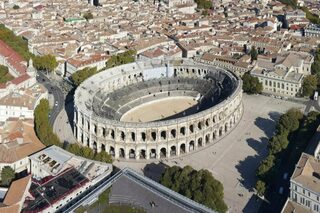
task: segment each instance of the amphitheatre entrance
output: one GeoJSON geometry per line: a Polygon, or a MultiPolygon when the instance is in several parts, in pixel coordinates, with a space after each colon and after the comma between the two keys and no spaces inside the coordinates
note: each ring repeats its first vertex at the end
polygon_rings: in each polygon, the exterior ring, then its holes
{"type": "Polygon", "coordinates": [[[164,98],[139,105],[139,106],[135,107],[128,111],[121,117],[120,121],[127,122],[147,122],[160,120],[164,120],[175,115],[183,113],[187,109],[191,108],[197,104],[197,102],[194,97],[182,96],[176,97],[170,97],[164,98]]]}

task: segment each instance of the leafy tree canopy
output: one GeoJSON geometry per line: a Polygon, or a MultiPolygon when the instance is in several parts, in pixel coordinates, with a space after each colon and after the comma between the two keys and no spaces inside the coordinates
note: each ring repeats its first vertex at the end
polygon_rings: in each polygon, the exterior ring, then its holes
{"type": "Polygon", "coordinates": [[[83,69],[76,72],[71,75],[71,78],[73,82],[76,86],[78,86],[84,81],[88,78],[92,76],[97,73],[97,69],[96,67],[92,68],[87,67],[83,69]]]}
{"type": "Polygon", "coordinates": [[[35,56],[33,59],[33,63],[34,67],[38,70],[42,70],[51,72],[55,70],[57,68],[58,64],[55,57],[52,55],[45,55],[43,56],[35,56]]]}
{"type": "Polygon", "coordinates": [[[189,198],[195,201],[205,205],[210,208],[219,212],[227,212],[227,206],[224,201],[223,185],[217,180],[216,180],[208,170],[203,170],[195,171],[192,167],[188,166],[182,168],[175,166],[167,168],[166,169],[160,181],[161,184],[189,198]]]}
{"type": "Polygon", "coordinates": [[[11,182],[12,182],[15,177],[15,173],[13,169],[11,167],[7,166],[5,166],[1,171],[1,181],[2,185],[7,186],[9,186],[11,182]]]}
{"type": "Polygon", "coordinates": [[[242,78],[243,82],[243,91],[249,94],[256,94],[261,93],[263,89],[263,85],[262,84],[257,77],[252,76],[250,73],[245,73],[242,78]]]}
{"type": "Polygon", "coordinates": [[[303,81],[302,88],[302,95],[305,96],[311,96],[317,88],[318,80],[316,75],[308,75],[310,76],[306,76],[303,81]]]}
{"type": "Polygon", "coordinates": [[[131,63],[135,61],[136,51],[134,50],[128,50],[128,51],[115,55],[111,56],[111,57],[106,63],[106,67],[109,68],[117,66],[124,64],[131,63]]]}
{"type": "Polygon", "coordinates": [[[208,9],[212,8],[212,1],[208,0],[195,0],[195,3],[197,3],[197,8],[200,9],[208,9]]]}

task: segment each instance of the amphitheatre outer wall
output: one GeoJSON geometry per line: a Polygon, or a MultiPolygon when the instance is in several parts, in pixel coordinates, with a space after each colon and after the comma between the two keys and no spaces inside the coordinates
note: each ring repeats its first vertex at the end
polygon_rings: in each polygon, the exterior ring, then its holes
{"type": "MultiPolygon", "coordinates": [[[[230,131],[240,121],[243,110],[242,99],[242,80],[232,73],[222,69],[209,65],[198,63],[192,60],[174,60],[170,61],[156,60],[150,61],[142,61],[120,66],[103,71],[89,78],[78,87],[75,93],[74,112],[74,135],[79,143],[83,146],[87,146],[100,152],[105,151],[112,155],[116,159],[155,159],[175,157],[188,153],[217,142],[222,137],[230,131]],[[215,105],[202,111],[192,114],[177,118],[166,120],[136,123],[131,122],[121,122],[120,119],[112,119],[102,116],[97,115],[94,108],[97,93],[109,94],[116,90],[132,85],[152,79],[158,79],[180,77],[191,79],[204,79],[209,73],[213,73],[217,76],[224,76],[230,79],[233,88],[226,98],[215,105]]],[[[197,92],[192,90],[186,91],[179,90],[174,92],[176,96],[185,95],[195,96],[197,92]]],[[[168,97],[168,91],[163,91],[159,87],[159,91],[148,94],[154,97],[168,97]]],[[[104,99],[100,102],[104,103],[104,99]]]]}

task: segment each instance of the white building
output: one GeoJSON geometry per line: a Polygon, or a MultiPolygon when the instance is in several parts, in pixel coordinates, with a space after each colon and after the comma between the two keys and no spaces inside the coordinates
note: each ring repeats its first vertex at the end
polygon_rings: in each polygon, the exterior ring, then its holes
{"type": "Polygon", "coordinates": [[[286,213],[297,212],[301,213],[308,212],[308,213],[312,212],[316,213],[320,212],[320,163],[318,159],[311,155],[303,153],[300,158],[297,164],[293,174],[290,180],[290,196],[282,210],[281,213],[286,213]]]}
{"type": "Polygon", "coordinates": [[[34,115],[34,110],[39,103],[41,99],[48,99],[48,93],[44,86],[36,84],[31,87],[26,89],[22,89],[15,91],[13,91],[4,97],[0,98],[0,123],[10,118],[20,118],[33,119],[34,115]]]}
{"type": "Polygon", "coordinates": [[[258,77],[259,81],[263,84],[263,92],[274,95],[286,97],[294,97],[300,94],[304,76],[311,74],[311,66],[314,60],[313,56],[307,53],[299,52],[287,52],[285,53],[279,54],[275,57],[263,56],[259,55],[255,65],[251,72],[252,76],[258,77]]]}

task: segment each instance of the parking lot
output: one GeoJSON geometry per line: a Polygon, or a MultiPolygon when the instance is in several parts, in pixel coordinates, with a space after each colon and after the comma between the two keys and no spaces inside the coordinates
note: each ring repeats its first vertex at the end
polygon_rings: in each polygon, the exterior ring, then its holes
{"type": "MultiPolygon", "coordinates": [[[[253,187],[255,183],[255,171],[260,161],[265,157],[268,138],[274,134],[276,120],[279,118],[280,114],[293,107],[301,109],[303,111],[305,107],[304,105],[260,95],[255,95],[249,96],[244,94],[243,100],[244,108],[243,117],[235,129],[223,138],[216,144],[194,153],[174,159],[164,161],[165,164],[182,166],[189,165],[196,169],[207,169],[213,173],[214,177],[222,182],[224,186],[225,201],[229,207],[229,212],[256,212],[259,204],[252,199],[253,191],[253,187]]],[[[141,172],[148,162],[138,162],[130,161],[122,162],[116,161],[115,165],[121,167],[128,166],[141,172]]]]}

